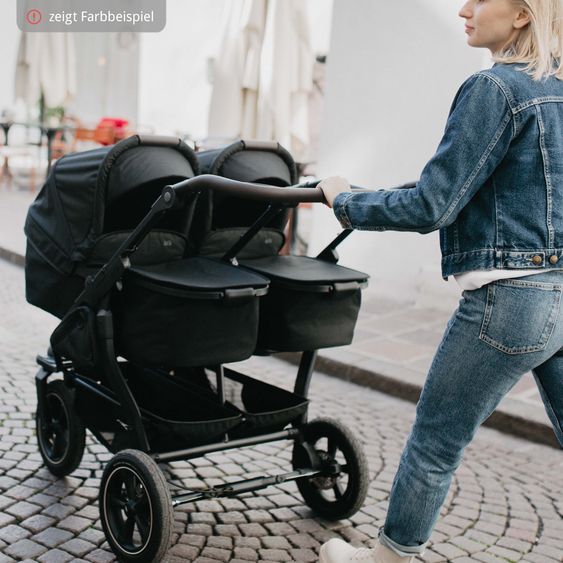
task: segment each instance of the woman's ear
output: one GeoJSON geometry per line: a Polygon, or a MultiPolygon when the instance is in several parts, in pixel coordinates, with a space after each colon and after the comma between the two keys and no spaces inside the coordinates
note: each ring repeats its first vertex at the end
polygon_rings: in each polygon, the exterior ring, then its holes
{"type": "Polygon", "coordinates": [[[529,12],[525,9],[521,9],[518,13],[513,23],[513,27],[516,29],[521,29],[530,23],[531,20],[529,12]]]}

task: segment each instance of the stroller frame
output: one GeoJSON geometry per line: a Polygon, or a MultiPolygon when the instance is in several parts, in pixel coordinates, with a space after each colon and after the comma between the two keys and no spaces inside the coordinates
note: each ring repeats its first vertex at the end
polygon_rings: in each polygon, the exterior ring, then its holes
{"type": "MultiPolygon", "coordinates": [[[[198,194],[205,189],[226,190],[237,196],[270,202],[268,208],[223,257],[223,261],[236,264],[236,255],[264,225],[283,209],[305,201],[314,202],[323,201],[322,191],[315,189],[316,182],[295,187],[283,188],[240,182],[212,175],[200,175],[164,188],[148,213],[108,261],[93,277],[89,278],[71,310],[78,306],[86,306],[96,311],[94,333],[99,353],[98,367],[105,374],[115,396],[110,395],[92,379],[80,374],[70,361],[63,359],[56,351],[46,356],[36,356],[39,369],[35,377],[38,400],[38,420],[49,421],[52,415],[48,398],[48,380],[51,375],[62,372],[65,385],[71,388],[80,388],[121,409],[122,416],[117,421],[127,432],[130,440],[124,453],[134,450],[142,452],[141,465],[184,460],[214,452],[290,439],[294,443],[293,470],[279,475],[257,477],[200,489],[189,489],[179,494],[167,494],[172,507],[199,500],[233,496],[262,489],[271,485],[296,481],[305,500],[317,513],[327,518],[338,519],[348,517],[359,509],[365,497],[368,480],[367,465],[361,447],[353,435],[338,423],[329,419],[321,419],[313,429],[308,428],[307,410],[291,423],[292,427],[280,431],[231,439],[226,432],[223,440],[204,445],[156,453],[152,452],[139,407],[126,381],[116,357],[113,330],[113,314],[109,306],[109,292],[130,266],[130,256],[160,217],[178,204],[180,198],[198,194]],[[355,472],[352,498],[346,498],[337,479],[345,467],[334,458],[337,447],[350,452],[350,459],[346,458],[346,467],[355,472]],[[309,483],[315,479],[319,490],[333,489],[336,499],[335,504],[318,501],[309,483]],[[328,453],[315,450],[315,440],[324,436],[328,441],[328,453]]],[[[158,561],[168,548],[171,530],[161,530],[160,542],[144,553],[131,553],[109,532],[103,519],[104,530],[112,548],[124,561],[158,561]]],[[[303,351],[294,385],[294,393],[306,400],[317,354],[317,351],[303,351]]],[[[352,231],[346,228],[317,257],[334,264],[339,260],[335,249],[352,231]]],[[[216,374],[218,399],[224,404],[224,367],[220,365],[211,368],[216,374]]],[[[112,446],[101,433],[91,429],[96,438],[113,453],[124,450],[112,446]]],[[[65,329],[65,317],[55,332],[65,329]]],[[[65,471],[59,471],[59,475],[70,473],[75,467],[65,471]]],[[[56,469],[48,464],[50,470],[56,474],[56,469]]],[[[131,456],[127,463],[135,465],[131,456]]]]}

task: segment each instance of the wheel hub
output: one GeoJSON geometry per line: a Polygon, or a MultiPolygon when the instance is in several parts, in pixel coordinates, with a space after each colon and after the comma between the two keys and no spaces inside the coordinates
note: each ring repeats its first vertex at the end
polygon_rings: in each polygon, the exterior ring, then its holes
{"type": "Polygon", "coordinates": [[[312,478],[311,481],[318,489],[325,490],[332,489],[336,484],[341,472],[340,464],[330,456],[326,451],[316,450],[316,453],[320,462],[322,473],[312,478]]]}

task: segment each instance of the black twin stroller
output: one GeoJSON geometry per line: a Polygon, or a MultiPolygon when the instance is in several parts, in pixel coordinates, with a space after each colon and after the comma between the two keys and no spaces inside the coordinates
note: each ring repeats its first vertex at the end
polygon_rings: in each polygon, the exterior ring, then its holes
{"type": "Polygon", "coordinates": [[[342,519],[354,514],[364,502],[368,483],[367,464],[359,442],[341,423],[329,419],[307,420],[308,389],[318,348],[350,344],[359,309],[361,289],[367,284],[367,275],[337,265],[336,247],[350,232],[345,230],[316,258],[279,255],[289,210],[300,202],[323,201],[320,189],[297,186],[296,166],[288,152],[275,143],[237,142],[223,149],[194,154],[188,146],[174,138],[134,136],[110,147],[64,156],[56,164],[27,216],[26,292],[29,302],[63,319],[53,333],[48,355],[38,356],[36,429],[39,448],[45,464],[54,475],[63,476],[75,471],[84,453],[86,427],[114,456],[104,468],[99,495],[100,518],[108,543],[121,561],[159,561],[169,548],[173,522],[172,507],[199,500],[231,496],[294,480],[306,503],[324,519],[342,519]],[[292,470],[281,475],[258,477],[172,494],[158,463],[193,458],[218,451],[279,440],[293,440],[292,470]],[[286,391],[223,365],[279,351],[302,352],[293,392],[286,391]]]}

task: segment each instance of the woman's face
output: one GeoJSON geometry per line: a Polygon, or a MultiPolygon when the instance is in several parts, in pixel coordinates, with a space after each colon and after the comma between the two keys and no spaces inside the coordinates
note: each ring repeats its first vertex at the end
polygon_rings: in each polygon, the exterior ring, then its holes
{"type": "Polygon", "coordinates": [[[526,12],[515,6],[512,0],[468,0],[458,14],[467,21],[465,30],[468,36],[468,44],[473,47],[481,47],[490,49],[493,54],[500,51],[504,47],[513,42],[524,26],[530,21],[526,12]]]}

